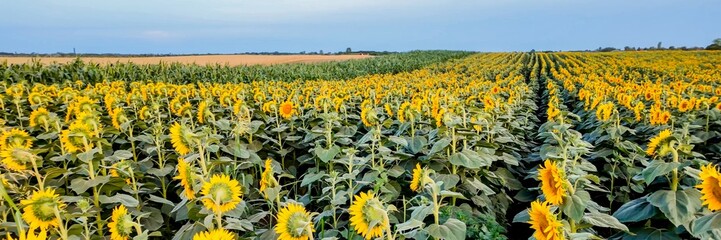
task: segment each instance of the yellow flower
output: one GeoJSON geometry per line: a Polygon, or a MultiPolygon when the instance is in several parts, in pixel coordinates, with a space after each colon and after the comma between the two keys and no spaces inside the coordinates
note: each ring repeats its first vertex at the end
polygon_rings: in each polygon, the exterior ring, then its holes
{"type": "Polygon", "coordinates": [[[121,125],[128,121],[127,117],[125,116],[124,111],[122,108],[115,108],[110,115],[111,119],[112,125],[115,129],[121,130],[121,125]]]}
{"type": "Polygon", "coordinates": [[[378,198],[371,192],[363,193],[363,192],[355,196],[355,200],[348,210],[350,215],[350,223],[358,234],[362,235],[366,240],[382,236],[385,229],[389,227],[389,222],[386,210],[378,198]]]}
{"type": "Polygon", "coordinates": [[[122,160],[118,162],[111,165],[110,172],[111,176],[124,179],[127,184],[131,184],[131,179],[129,173],[132,167],[131,162],[129,161],[122,160]]]}
{"type": "Polygon", "coordinates": [[[260,183],[260,191],[264,196],[267,200],[268,197],[265,191],[267,188],[271,188],[276,187],[277,183],[277,182],[274,178],[273,173],[272,160],[268,158],[265,162],[265,168],[263,172],[262,173],[260,183]]]}
{"type": "Polygon", "coordinates": [[[398,119],[400,123],[402,123],[406,122],[406,115],[409,113],[407,112],[410,107],[410,103],[408,102],[403,102],[399,108],[398,113],[398,119]]]}
{"type": "Polygon", "coordinates": [[[42,191],[36,191],[31,195],[29,199],[21,200],[21,205],[24,205],[22,217],[26,222],[30,224],[30,229],[40,228],[43,229],[47,229],[50,227],[58,227],[61,221],[56,216],[55,211],[61,211],[65,205],[60,199],[59,195],[55,194],[55,190],[49,188],[42,191]]]}
{"type": "Polygon", "coordinates": [[[701,172],[699,176],[702,182],[695,187],[699,188],[702,194],[701,200],[703,200],[703,205],[707,206],[709,210],[714,211],[721,210],[721,174],[716,166],[710,164],[701,167],[701,172]]]}
{"type": "Polygon", "coordinates": [[[32,147],[32,139],[26,131],[19,129],[14,128],[9,131],[2,132],[0,136],[0,149],[10,148],[15,147],[23,147],[28,149],[32,147]]]}
{"type": "Polygon", "coordinates": [[[194,179],[194,172],[192,164],[188,164],[183,158],[178,158],[178,175],[173,178],[173,179],[181,181],[181,185],[184,189],[184,194],[187,199],[191,200],[195,198],[195,192],[193,188],[195,182],[194,179]]]}
{"type": "Polygon", "coordinates": [[[108,227],[111,234],[111,240],[125,240],[129,239],[130,233],[132,233],[134,223],[130,214],[129,216],[127,209],[123,204],[113,209],[111,220],[108,224],[108,227]]]}
{"type": "Polygon", "coordinates": [[[551,103],[548,103],[549,106],[547,110],[547,117],[548,121],[554,121],[560,114],[562,112],[551,103]]]}
{"type": "Polygon", "coordinates": [[[688,111],[693,108],[693,104],[692,101],[684,99],[685,100],[680,100],[682,101],[678,104],[678,108],[680,112],[684,112],[688,111]]]}
{"type": "Polygon", "coordinates": [[[393,112],[390,105],[387,102],[385,105],[384,103],[384,108],[386,112],[389,117],[393,117],[393,112]]]}
{"type": "Polygon", "coordinates": [[[37,156],[28,149],[23,147],[9,147],[4,149],[0,150],[0,158],[7,169],[19,172],[27,169],[27,165],[33,161],[34,161],[40,158],[37,156]]]}
{"type": "Polygon", "coordinates": [[[424,175],[423,177],[424,171],[421,167],[420,164],[417,163],[415,168],[413,170],[413,177],[411,182],[410,189],[413,191],[418,192],[422,189],[424,184],[423,181],[424,175]]]}
{"type": "Polygon", "coordinates": [[[31,127],[36,127],[42,124],[43,126],[47,128],[48,122],[50,118],[50,114],[48,110],[44,107],[40,107],[32,112],[31,113],[29,117],[29,122],[31,127]]]}
{"type": "Polygon", "coordinates": [[[550,160],[546,160],[543,166],[539,168],[539,179],[542,185],[541,188],[544,195],[547,201],[553,204],[558,205],[563,204],[563,197],[566,196],[566,190],[565,181],[563,175],[562,169],[559,169],[558,165],[550,160]]]}
{"type": "Polygon", "coordinates": [[[611,102],[607,102],[603,104],[602,104],[597,108],[596,113],[596,117],[601,121],[608,121],[610,118],[615,108],[613,103],[611,102]]]}
{"type": "Polygon", "coordinates": [[[216,229],[209,231],[200,232],[198,233],[193,236],[193,240],[235,240],[236,238],[234,234],[226,230],[221,228],[222,229],[216,229]]]}
{"type": "Polygon", "coordinates": [[[651,156],[655,155],[657,148],[661,147],[662,153],[664,150],[662,144],[670,137],[672,136],[672,132],[668,129],[661,131],[658,135],[650,139],[650,141],[647,148],[646,153],[651,156]]]}
{"type": "Polygon", "coordinates": [[[294,203],[289,203],[288,205],[279,211],[277,215],[278,223],[274,228],[275,232],[279,235],[278,240],[307,240],[312,239],[312,235],[314,231],[312,220],[310,214],[302,205],[294,203]]]}
{"type": "Polygon", "coordinates": [[[152,115],[148,106],[143,106],[138,112],[138,117],[140,120],[144,120],[148,119],[148,117],[152,116],[152,115]]]}
{"type": "Polygon", "coordinates": [[[189,129],[184,125],[180,124],[176,122],[171,126],[170,131],[170,136],[172,145],[179,154],[184,155],[190,153],[191,149],[195,144],[195,139],[194,141],[195,134],[189,129]]]}
{"type": "Polygon", "coordinates": [[[279,113],[282,117],[286,119],[290,119],[294,114],[295,112],[294,105],[292,102],[288,101],[281,103],[279,109],[279,113]]]}
{"type": "Polygon", "coordinates": [[[718,103],[715,108],[720,111],[721,111],[721,103],[718,103]]]}
{"type": "Polygon", "coordinates": [[[208,106],[208,102],[206,101],[201,101],[199,104],[197,114],[198,122],[202,124],[204,123],[207,116],[211,114],[212,114],[209,109],[208,106]]]}
{"type": "Polygon", "coordinates": [[[82,122],[75,121],[70,125],[68,129],[61,132],[60,140],[67,152],[72,153],[78,152],[80,150],[86,151],[93,148],[93,144],[91,140],[92,135],[92,131],[88,125],[82,122]]]}
{"type": "Polygon", "coordinates": [[[201,192],[204,196],[202,200],[205,207],[216,213],[224,213],[234,209],[241,201],[240,197],[242,193],[239,181],[232,179],[228,175],[221,174],[212,176],[209,182],[204,183],[201,192]]]}
{"type": "Polygon", "coordinates": [[[563,224],[556,217],[551,211],[550,207],[549,202],[541,202],[537,200],[531,203],[531,209],[529,210],[530,220],[528,223],[531,224],[531,228],[535,230],[534,235],[535,239],[540,240],[560,240],[564,239],[562,228],[563,224]]]}
{"type": "Polygon", "coordinates": [[[645,108],[645,104],[642,102],[640,102],[634,106],[633,111],[634,109],[635,120],[637,121],[641,121],[643,117],[642,114],[645,108]]]}
{"type": "MultiPolygon", "coordinates": [[[[46,240],[47,238],[47,231],[43,229],[41,229],[38,235],[34,235],[35,229],[30,229],[25,233],[21,232],[19,237],[18,240],[46,240]]],[[[7,235],[7,240],[13,240],[13,239],[8,232],[7,235]]]]}

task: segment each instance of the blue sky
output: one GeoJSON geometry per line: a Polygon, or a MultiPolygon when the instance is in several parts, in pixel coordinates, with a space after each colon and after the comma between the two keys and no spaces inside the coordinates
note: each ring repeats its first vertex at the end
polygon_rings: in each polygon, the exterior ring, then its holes
{"type": "Polygon", "coordinates": [[[82,0],[34,0],[30,1],[7,1],[1,4],[4,10],[0,18],[0,52],[48,53],[76,51],[86,53],[222,53],[272,51],[290,52],[309,51],[343,51],[347,47],[357,50],[403,51],[419,49],[449,49],[483,51],[572,50],[594,49],[599,47],[654,46],[660,41],[666,46],[706,46],[715,38],[721,38],[721,10],[718,0],[671,1],[667,0],[648,1],[544,0],[481,0],[471,1],[449,0],[273,0],[251,1],[246,0],[170,1],[148,0],[104,1],[82,0]]]}

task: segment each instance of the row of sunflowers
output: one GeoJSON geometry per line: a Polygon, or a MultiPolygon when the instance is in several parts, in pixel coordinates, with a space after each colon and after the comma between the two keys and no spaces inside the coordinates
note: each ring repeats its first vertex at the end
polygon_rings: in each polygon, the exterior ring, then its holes
{"type": "Polygon", "coordinates": [[[363,76],[343,81],[257,81],[246,83],[202,83],[176,84],[159,81],[108,81],[100,82],[68,81],[46,84],[29,81],[4,82],[0,99],[0,146],[1,174],[0,232],[11,239],[137,239],[160,238],[214,240],[244,238],[297,240],[306,239],[505,239],[506,215],[513,202],[512,193],[523,189],[518,170],[522,160],[533,152],[532,138],[538,125],[537,111],[538,83],[528,82],[529,62],[535,55],[526,53],[479,54],[407,72],[363,76]]]}
{"type": "MultiPolygon", "coordinates": [[[[528,172],[539,174],[546,203],[532,203],[530,218],[536,229],[548,229],[542,233],[536,232],[535,239],[577,239],[600,238],[623,239],[721,239],[721,184],[718,162],[721,157],[721,100],[721,66],[721,54],[717,52],[657,52],[627,53],[544,53],[536,55],[539,72],[533,74],[546,86],[547,121],[541,128],[539,137],[546,140],[539,150],[543,166],[528,172]]],[[[518,214],[516,221],[528,219],[524,214],[518,214]]]]}

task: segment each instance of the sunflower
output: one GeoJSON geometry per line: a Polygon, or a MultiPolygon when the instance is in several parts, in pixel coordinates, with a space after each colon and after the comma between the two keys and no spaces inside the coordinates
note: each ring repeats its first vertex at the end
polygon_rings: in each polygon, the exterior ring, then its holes
{"type": "Polygon", "coordinates": [[[138,118],[141,120],[145,120],[152,116],[152,114],[149,109],[148,106],[143,106],[138,112],[138,118]]]}
{"type": "Polygon", "coordinates": [[[655,155],[656,152],[659,147],[661,147],[660,150],[662,155],[666,155],[664,154],[666,150],[662,144],[672,136],[672,134],[671,130],[667,129],[662,131],[658,135],[650,139],[650,141],[647,148],[646,153],[651,156],[655,155]]]}
{"type": "Polygon", "coordinates": [[[355,231],[366,239],[370,239],[382,236],[384,230],[389,226],[389,222],[386,210],[381,202],[371,191],[365,193],[361,193],[355,196],[355,200],[348,210],[350,215],[350,224],[354,227],[355,231]]]}
{"type": "Polygon", "coordinates": [[[99,137],[102,130],[102,126],[103,126],[98,115],[94,112],[82,112],[76,115],[76,122],[81,122],[90,127],[91,130],[93,130],[93,136],[95,137],[99,137]]]}
{"type": "MultiPolygon", "coordinates": [[[[17,240],[46,240],[47,238],[47,231],[43,229],[40,229],[40,231],[37,236],[36,234],[35,236],[35,229],[29,229],[28,231],[24,233],[21,230],[20,236],[17,240]]],[[[8,232],[7,236],[7,240],[13,240],[13,238],[11,238],[8,232]]]]}
{"type": "Polygon", "coordinates": [[[541,202],[537,200],[531,203],[531,209],[529,210],[530,220],[528,223],[531,224],[531,228],[535,230],[534,235],[535,239],[540,240],[560,240],[564,239],[563,233],[561,229],[563,225],[556,217],[551,211],[550,207],[549,202],[541,202]]]}
{"type": "Polygon", "coordinates": [[[604,121],[604,122],[609,120],[614,110],[614,104],[611,102],[607,102],[603,104],[602,104],[597,108],[596,112],[596,116],[600,121],[604,121]]]}
{"type": "Polygon", "coordinates": [[[366,127],[370,127],[377,123],[377,114],[373,108],[372,108],[369,103],[366,107],[362,107],[360,117],[362,121],[362,122],[366,127]]]}
{"type": "Polygon", "coordinates": [[[171,126],[170,131],[170,135],[171,141],[173,146],[179,154],[184,155],[188,154],[194,146],[195,142],[194,137],[196,136],[189,128],[184,125],[180,124],[176,122],[171,126]]]}
{"type": "Polygon", "coordinates": [[[276,233],[279,234],[278,240],[307,240],[312,239],[312,235],[314,228],[310,214],[301,204],[291,203],[279,211],[277,215],[278,223],[274,228],[276,233]]]}
{"type": "Polygon", "coordinates": [[[563,203],[563,198],[567,193],[565,187],[565,181],[563,177],[563,173],[562,169],[559,169],[558,165],[549,160],[546,160],[541,168],[539,168],[539,180],[541,181],[542,185],[541,189],[548,202],[553,203],[551,204],[559,205],[563,203]]]}
{"type": "Polygon", "coordinates": [[[71,124],[67,130],[63,130],[61,133],[60,139],[64,147],[68,152],[73,153],[83,150],[87,151],[93,147],[93,142],[92,144],[91,138],[93,134],[91,129],[86,123],[76,121],[71,124]]]}
{"type": "Polygon", "coordinates": [[[384,103],[384,108],[388,117],[393,117],[393,112],[391,107],[390,104],[386,103],[385,105],[384,103]]]}
{"type": "Polygon", "coordinates": [[[205,123],[205,119],[213,113],[210,110],[208,105],[209,105],[207,101],[201,101],[199,104],[197,114],[198,122],[202,124],[205,123]]]}
{"type": "Polygon", "coordinates": [[[721,103],[719,103],[714,107],[718,110],[721,111],[721,103]]]}
{"type": "Polygon", "coordinates": [[[27,164],[39,158],[27,148],[21,147],[11,147],[0,150],[0,158],[7,169],[19,172],[27,169],[27,164]]]}
{"type": "Polygon", "coordinates": [[[119,130],[121,130],[121,125],[128,121],[128,119],[125,114],[123,108],[115,108],[110,115],[112,124],[113,127],[119,130]]]}
{"type": "Polygon", "coordinates": [[[60,195],[55,194],[55,190],[49,188],[42,191],[36,191],[28,198],[30,199],[21,200],[21,205],[24,205],[22,217],[26,222],[30,224],[30,229],[40,228],[42,229],[46,229],[50,227],[58,227],[60,223],[60,219],[57,218],[55,213],[56,209],[59,211],[63,209],[65,205],[60,199],[60,195]]]}
{"type": "Polygon", "coordinates": [[[267,159],[265,162],[265,168],[263,172],[262,173],[260,183],[260,191],[264,196],[267,200],[268,197],[265,191],[267,188],[271,188],[276,187],[277,183],[278,184],[273,175],[272,159],[267,159]]]}
{"type": "Polygon", "coordinates": [[[721,174],[716,166],[710,164],[701,167],[701,171],[700,175],[701,183],[695,187],[699,188],[702,194],[701,200],[703,200],[703,205],[707,205],[709,210],[714,211],[721,210],[721,174]]]}
{"type": "Polygon", "coordinates": [[[33,143],[32,139],[26,131],[19,129],[12,128],[11,130],[0,133],[0,149],[10,148],[14,147],[18,147],[31,148],[33,143]]]}
{"type": "Polygon", "coordinates": [[[548,121],[553,121],[557,118],[556,117],[560,115],[561,111],[557,108],[552,103],[548,103],[549,106],[547,110],[547,117],[548,121]]]}
{"type": "Polygon", "coordinates": [[[118,162],[113,164],[110,169],[110,173],[112,177],[115,177],[124,179],[127,184],[131,184],[131,181],[129,173],[130,172],[130,168],[132,168],[132,163],[133,162],[122,160],[118,162]]]}
{"type": "Polygon", "coordinates": [[[681,101],[678,105],[678,110],[681,112],[686,112],[692,109],[693,108],[693,104],[692,101],[684,99],[685,100],[681,100],[681,101]]]}
{"type": "Polygon", "coordinates": [[[635,105],[633,109],[636,121],[641,121],[643,118],[642,114],[645,108],[645,104],[643,102],[639,102],[639,103],[635,105]]]}
{"type": "Polygon", "coordinates": [[[236,239],[235,235],[227,230],[221,228],[219,229],[215,229],[215,230],[199,232],[193,236],[193,240],[234,240],[236,239]]]}
{"type": "Polygon", "coordinates": [[[31,113],[29,117],[29,122],[31,127],[36,127],[40,125],[43,125],[46,129],[48,126],[50,118],[50,114],[48,110],[44,107],[40,107],[32,112],[31,113]]]}
{"type": "Polygon", "coordinates": [[[221,174],[212,176],[209,182],[204,183],[201,192],[204,196],[202,200],[205,207],[217,213],[217,212],[224,213],[234,209],[239,204],[241,200],[240,198],[242,193],[239,181],[232,179],[228,175],[221,174]]]}
{"type": "Polygon", "coordinates": [[[195,182],[194,179],[195,176],[192,164],[188,164],[183,158],[178,158],[178,175],[172,178],[181,181],[181,185],[184,189],[184,194],[187,199],[191,200],[195,198],[195,192],[193,188],[195,182]]]}
{"type": "Polygon", "coordinates": [[[290,119],[293,115],[295,112],[294,105],[293,103],[289,101],[284,101],[286,102],[281,103],[279,109],[279,113],[282,117],[286,119],[290,119]]]}
{"type": "Polygon", "coordinates": [[[110,223],[108,223],[108,227],[111,234],[111,240],[127,240],[132,232],[134,223],[131,216],[124,205],[119,205],[118,207],[114,208],[112,214],[110,223]]]}
{"type": "Polygon", "coordinates": [[[413,177],[411,182],[410,189],[413,191],[418,192],[422,189],[424,185],[423,180],[424,176],[424,171],[421,167],[419,163],[417,163],[415,168],[413,170],[413,177]]]}

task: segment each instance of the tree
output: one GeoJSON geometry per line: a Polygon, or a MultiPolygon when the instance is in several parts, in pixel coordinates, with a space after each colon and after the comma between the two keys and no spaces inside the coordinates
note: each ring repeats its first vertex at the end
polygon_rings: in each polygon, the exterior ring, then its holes
{"type": "Polygon", "coordinates": [[[712,44],[707,46],[706,49],[707,50],[721,50],[721,38],[714,39],[712,44]]]}
{"type": "Polygon", "coordinates": [[[656,48],[660,50],[662,49],[662,42],[658,42],[658,43],[656,48]]]}
{"type": "Polygon", "coordinates": [[[352,53],[352,49],[350,47],[346,48],[346,51],[344,52],[348,53],[352,53]]]}

